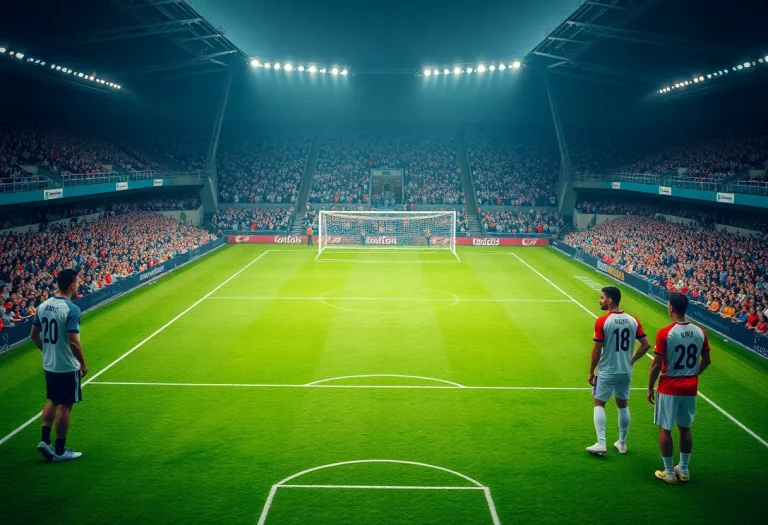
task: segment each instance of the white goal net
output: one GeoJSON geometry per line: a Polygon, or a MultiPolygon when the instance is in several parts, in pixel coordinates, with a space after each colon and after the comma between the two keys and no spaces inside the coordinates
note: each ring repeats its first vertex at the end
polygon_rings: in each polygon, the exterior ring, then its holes
{"type": "Polygon", "coordinates": [[[329,249],[426,250],[448,250],[456,255],[456,211],[320,211],[319,220],[318,255],[329,249]]]}

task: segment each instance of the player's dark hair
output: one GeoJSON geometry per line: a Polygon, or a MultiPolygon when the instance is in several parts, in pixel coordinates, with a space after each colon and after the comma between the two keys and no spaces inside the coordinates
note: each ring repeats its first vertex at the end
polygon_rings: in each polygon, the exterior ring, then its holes
{"type": "Polygon", "coordinates": [[[607,297],[612,300],[613,303],[617,306],[619,306],[621,299],[621,293],[619,289],[615,287],[605,287],[600,291],[607,297]]]}
{"type": "Polygon", "coordinates": [[[674,313],[681,315],[685,315],[688,307],[689,301],[688,297],[684,294],[677,292],[670,292],[668,301],[671,306],[674,313]]]}
{"type": "Polygon", "coordinates": [[[78,274],[77,270],[70,268],[59,271],[57,278],[57,284],[59,291],[63,293],[68,291],[70,287],[74,282],[78,274]]]}

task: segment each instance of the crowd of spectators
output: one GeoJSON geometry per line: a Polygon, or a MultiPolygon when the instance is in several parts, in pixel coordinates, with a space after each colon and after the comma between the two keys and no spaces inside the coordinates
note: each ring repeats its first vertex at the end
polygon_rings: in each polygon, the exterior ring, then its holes
{"type": "Polygon", "coordinates": [[[487,234],[537,234],[550,235],[557,234],[565,225],[564,219],[558,214],[531,209],[527,212],[518,212],[507,210],[488,210],[480,212],[483,230],[487,234]]]}
{"type": "Polygon", "coordinates": [[[156,266],[167,260],[213,241],[216,237],[203,229],[185,225],[175,220],[155,213],[133,212],[120,215],[111,212],[105,217],[95,221],[68,225],[54,224],[47,232],[14,233],[0,234],[0,308],[5,326],[9,327],[28,318],[42,302],[55,293],[56,276],[61,269],[71,267],[78,269],[81,281],[76,298],[98,291],[134,274],[156,266]]]}
{"type": "Polygon", "coordinates": [[[419,134],[355,133],[325,137],[321,148],[309,198],[312,203],[369,204],[391,208],[397,204],[447,204],[462,204],[464,200],[460,172],[451,140],[437,136],[431,137],[419,134]],[[384,191],[380,194],[368,195],[369,170],[373,168],[402,169],[404,177],[403,200],[393,190],[384,191]]]}
{"type": "Polygon", "coordinates": [[[556,194],[559,165],[559,158],[555,151],[545,149],[512,137],[491,137],[478,135],[468,138],[467,145],[470,166],[474,179],[478,205],[521,206],[554,206],[557,202],[556,194]]]}
{"type": "Polygon", "coordinates": [[[297,135],[270,139],[225,142],[220,145],[218,161],[218,172],[219,194],[222,202],[277,203],[294,203],[297,197],[299,185],[307,162],[310,142],[309,137],[304,135],[297,135]]]}
{"type": "Polygon", "coordinates": [[[160,170],[161,166],[149,157],[133,149],[128,151],[100,138],[80,133],[70,129],[64,130],[49,126],[39,126],[9,122],[2,122],[0,126],[0,174],[12,170],[16,177],[24,175],[19,173],[19,166],[30,165],[38,165],[56,174],[84,174],[89,175],[106,172],[108,165],[129,172],[160,170]]]}
{"type": "Polygon", "coordinates": [[[293,208],[275,207],[267,207],[263,208],[236,208],[220,209],[212,218],[211,223],[218,231],[257,232],[270,232],[274,231],[283,232],[290,230],[293,213],[293,208]]]}
{"type": "Polygon", "coordinates": [[[703,229],[694,225],[689,226],[648,217],[624,217],[600,224],[587,231],[567,234],[565,238],[567,244],[656,285],[686,294],[692,301],[705,306],[712,312],[737,322],[743,322],[748,328],[755,329],[768,318],[768,240],[757,237],[743,237],[723,231],[703,229]]]}

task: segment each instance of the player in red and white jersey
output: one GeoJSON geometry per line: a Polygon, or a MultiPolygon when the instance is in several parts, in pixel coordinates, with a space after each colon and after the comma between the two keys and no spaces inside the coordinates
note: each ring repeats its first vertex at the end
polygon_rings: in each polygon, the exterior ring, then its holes
{"type": "Polygon", "coordinates": [[[589,453],[603,456],[607,451],[605,432],[606,422],[605,406],[611,395],[615,397],[618,408],[619,440],[613,444],[621,454],[626,453],[626,440],[630,424],[630,414],[628,406],[633,364],[645,355],[650,347],[640,321],[619,309],[621,294],[619,289],[614,287],[606,287],[601,290],[600,304],[601,310],[608,310],[607,314],[597,319],[588,381],[593,387],[594,408],[593,418],[597,436],[597,444],[586,448],[589,453]],[[632,351],[636,340],[640,340],[640,346],[633,356],[632,351]],[[600,372],[595,375],[596,366],[600,372]]]}
{"type": "Polygon", "coordinates": [[[659,426],[659,444],[665,469],[655,471],[656,477],[670,484],[674,484],[679,480],[685,482],[690,480],[688,465],[692,448],[692,439],[691,426],[695,417],[698,382],[698,377],[711,363],[708,339],[703,329],[687,322],[685,316],[689,302],[685,294],[670,291],[668,307],[669,313],[674,323],[660,330],[657,335],[654,360],[651,366],[647,398],[650,403],[654,405],[654,386],[661,373],[654,413],[654,423],[659,426]],[[680,435],[680,464],[674,467],[673,456],[673,442],[671,432],[676,424],[680,435]]]}

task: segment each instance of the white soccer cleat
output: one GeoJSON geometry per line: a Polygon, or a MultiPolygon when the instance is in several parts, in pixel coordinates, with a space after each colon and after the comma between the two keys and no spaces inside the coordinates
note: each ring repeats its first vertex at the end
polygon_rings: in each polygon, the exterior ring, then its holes
{"type": "Polygon", "coordinates": [[[52,444],[48,444],[41,440],[37,447],[37,449],[43,457],[47,460],[52,460],[55,453],[55,449],[52,444]]]}
{"type": "Polygon", "coordinates": [[[604,456],[607,452],[607,448],[605,444],[597,443],[585,449],[590,453],[594,455],[604,456]]]}
{"type": "Polygon", "coordinates": [[[619,441],[618,441],[614,443],[614,447],[618,450],[618,452],[622,454],[626,454],[627,450],[626,443],[623,443],[619,441]]]}
{"type": "Polygon", "coordinates": [[[65,448],[65,452],[61,455],[53,454],[53,462],[59,462],[79,459],[83,455],[82,452],[76,452],[65,448]]]}

